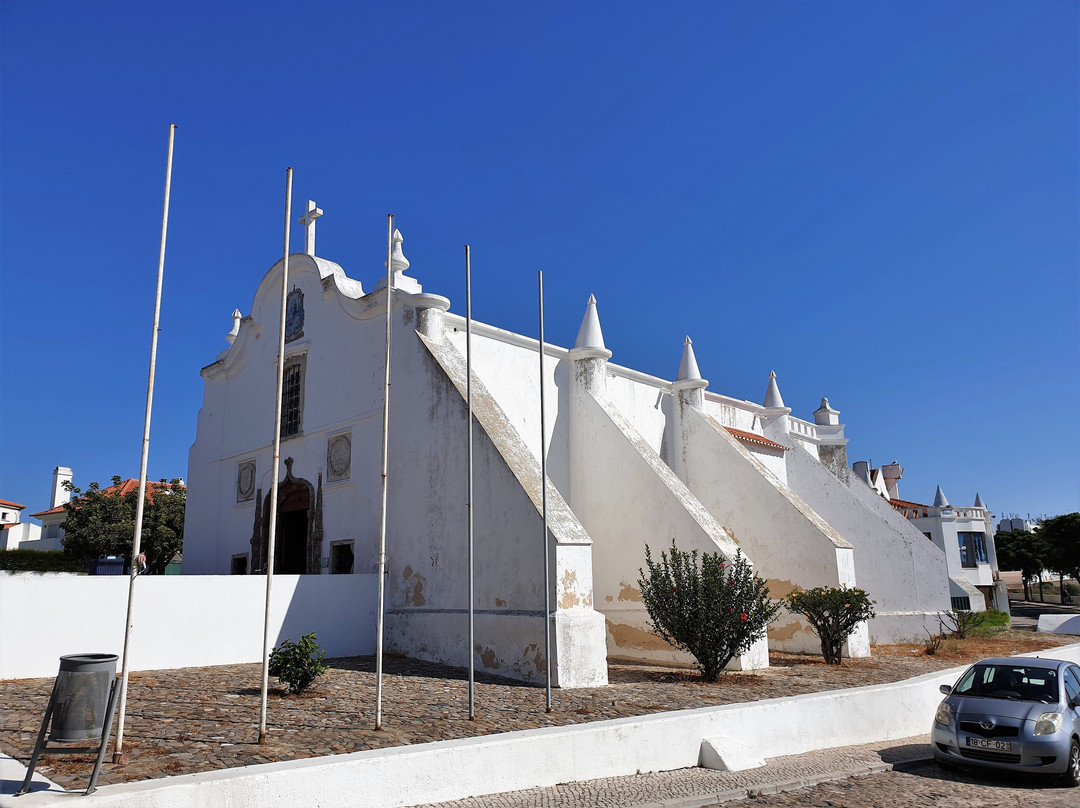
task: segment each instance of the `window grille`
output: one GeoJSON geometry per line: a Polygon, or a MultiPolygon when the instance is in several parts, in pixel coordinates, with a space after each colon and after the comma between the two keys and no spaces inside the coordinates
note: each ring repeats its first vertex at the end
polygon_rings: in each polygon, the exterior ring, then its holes
{"type": "Polygon", "coordinates": [[[966,596],[960,597],[951,597],[951,607],[953,611],[971,611],[970,597],[966,596]]]}
{"type": "Polygon", "coordinates": [[[301,397],[301,368],[298,364],[285,368],[283,381],[282,404],[281,437],[286,438],[300,433],[301,397]]]}

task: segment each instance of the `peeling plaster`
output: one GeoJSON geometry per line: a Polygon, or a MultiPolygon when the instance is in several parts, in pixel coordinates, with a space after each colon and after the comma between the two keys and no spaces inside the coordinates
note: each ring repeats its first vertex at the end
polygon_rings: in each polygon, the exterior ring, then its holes
{"type": "Polygon", "coordinates": [[[506,606],[506,601],[499,598],[495,598],[494,600],[496,607],[502,608],[506,606]]]}
{"type": "MultiPolygon", "coordinates": [[[[643,601],[640,590],[630,585],[620,581],[621,589],[618,597],[619,601],[639,602],[643,601]]],[[[607,600],[611,600],[611,596],[608,596],[607,600]]]]}
{"type": "Polygon", "coordinates": [[[501,667],[500,663],[496,656],[495,652],[490,648],[486,648],[480,656],[483,666],[487,669],[497,669],[501,667]]]}
{"type": "Polygon", "coordinates": [[[800,619],[787,624],[779,626],[775,623],[771,625],[768,630],[768,636],[770,640],[778,641],[782,642],[791,640],[800,634],[814,634],[800,619]]]}
{"type": "Polygon", "coordinates": [[[646,650],[660,650],[673,651],[673,647],[648,630],[624,624],[616,624],[607,619],[607,630],[617,648],[634,648],[646,650]]]}
{"type": "Polygon", "coordinates": [[[779,579],[768,579],[766,582],[769,592],[770,598],[775,599],[779,599],[784,598],[794,590],[796,586],[792,581],[779,579]]]}
{"type": "Polygon", "coordinates": [[[426,605],[426,600],[423,591],[426,579],[419,575],[414,573],[411,566],[406,566],[402,572],[402,578],[405,583],[404,592],[404,605],[420,607],[426,605]]]}
{"type": "Polygon", "coordinates": [[[568,570],[564,572],[560,587],[563,591],[560,597],[558,607],[561,609],[568,609],[576,606],[583,605],[582,599],[574,589],[577,582],[576,570],[568,570]]]}

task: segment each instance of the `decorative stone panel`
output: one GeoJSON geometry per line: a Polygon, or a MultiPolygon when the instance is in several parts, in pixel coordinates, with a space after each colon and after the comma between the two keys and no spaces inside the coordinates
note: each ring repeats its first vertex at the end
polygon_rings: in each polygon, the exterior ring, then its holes
{"type": "Polygon", "coordinates": [[[236,500],[238,503],[251,501],[255,499],[256,463],[254,460],[240,462],[237,466],[236,487],[236,500]]]}
{"type": "Polygon", "coordinates": [[[349,479],[351,472],[351,431],[329,437],[327,441],[327,454],[326,465],[328,482],[335,482],[349,479]]]}

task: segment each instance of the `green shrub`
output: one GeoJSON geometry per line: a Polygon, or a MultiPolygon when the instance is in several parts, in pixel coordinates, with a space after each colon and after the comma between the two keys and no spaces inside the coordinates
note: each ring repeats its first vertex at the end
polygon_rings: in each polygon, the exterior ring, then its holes
{"type": "Polygon", "coordinates": [[[51,551],[24,549],[14,549],[0,552],[0,569],[14,571],[45,572],[73,572],[86,574],[88,568],[87,561],[75,557],[58,550],[51,551]]]}
{"type": "Polygon", "coordinates": [[[779,605],[769,600],[766,583],[754,574],[749,562],[738,551],[733,562],[729,562],[718,553],[703,553],[698,560],[698,551],[680,552],[673,540],[670,552],[662,552],[660,562],[654,562],[646,544],[646,565],[649,572],[639,569],[639,587],[655,633],[667,642],[690,653],[696,659],[704,681],[713,682],[732,659],[749,649],[754,642],[765,634],[768,625],[779,613],[779,605]]]}
{"type": "Polygon", "coordinates": [[[303,636],[297,644],[287,639],[271,652],[269,663],[269,674],[274,676],[287,686],[291,693],[299,694],[309,687],[327,668],[323,661],[324,655],[314,633],[308,633],[303,636]]]}
{"type": "Polygon", "coordinates": [[[968,610],[952,610],[939,613],[938,618],[942,633],[954,638],[963,639],[970,633],[984,624],[984,612],[975,612],[968,610]]]}
{"type": "Polygon", "coordinates": [[[841,665],[841,653],[843,644],[859,624],[875,616],[873,603],[863,589],[842,587],[818,587],[808,590],[795,589],[785,600],[785,604],[790,611],[804,616],[819,637],[822,653],[827,664],[841,665]]]}

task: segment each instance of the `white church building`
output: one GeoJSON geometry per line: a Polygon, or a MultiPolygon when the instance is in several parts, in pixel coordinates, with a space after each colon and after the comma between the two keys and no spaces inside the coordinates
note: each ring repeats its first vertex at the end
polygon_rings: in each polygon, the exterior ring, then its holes
{"type": "MultiPolygon", "coordinates": [[[[871,642],[908,640],[937,625],[936,613],[951,606],[945,553],[848,469],[844,427],[826,399],[810,420],[797,419],[785,405],[773,373],[762,405],[709,391],[689,339],[671,351],[675,380],[657,378],[615,363],[605,346],[596,301],[590,296],[574,347],[544,346],[545,436],[541,440],[539,341],[474,321],[471,356],[474,416],[475,660],[479,670],[540,682],[545,670],[541,452],[546,444],[553,682],[562,688],[604,684],[607,658],[689,661],[651,634],[637,584],[647,542],[656,556],[674,540],[684,550],[743,552],[779,598],[796,586],[860,586],[876,601],[877,617],[850,638],[849,655],[868,656],[871,642]]],[[[314,255],[314,216],[308,216],[307,251],[289,258],[279,514],[275,572],[299,574],[372,574],[376,568],[380,523],[386,278],[368,290],[336,264],[314,255]]],[[[468,664],[466,319],[449,311],[450,302],[410,277],[400,234],[395,233],[392,267],[392,377],[389,425],[386,642],[391,652],[458,665],[468,664]]],[[[248,315],[236,311],[227,349],[203,369],[204,399],[189,460],[184,574],[258,573],[265,565],[283,260],[277,262],[259,283],[248,315]]],[[[769,629],[768,648],[818,653],[818,639],[803,622],[786,613],[769,629]]],[[[766,644],[761,641],[737,662],[746,669],[768,665],[766,644]]]]}

